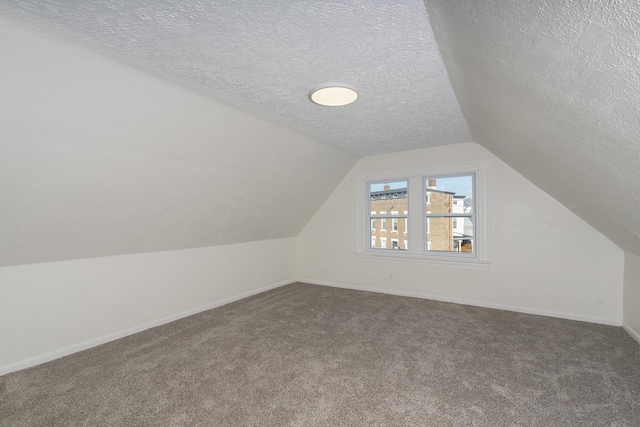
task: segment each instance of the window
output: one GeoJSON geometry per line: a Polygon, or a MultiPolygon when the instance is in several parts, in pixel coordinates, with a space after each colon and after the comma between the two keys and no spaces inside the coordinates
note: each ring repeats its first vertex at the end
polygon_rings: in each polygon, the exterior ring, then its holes
{"type": "Polygon", "coordinates": [[[408,180],[392,180],[385,182],[371,182],[367,183],[368,204],[369,218],[372,224],[379,219],[381,224],[379,233],[372,225],[370,232],[371,239],[370,250],[391,249],[405,249],[406,245],[401,248],[396,238],[389,249],[387,246],[387,227],[389,226],[393,234],[397,234],[400,229],[406,229],[406,224],[408,216],[407,192],[408,186],[408,180]],[[377,246],[374,237],[380,237],[380,244],[377,246]]]}
{"type": "Polygon", "coordinates": [[[410,168],[382,172],[361,173],[357,175],[358,185],[358,237],[357,254],[364,256],[398,256],[414,260],[454,262],[488,262],[488,249],[486,224],[488,160],[410,168]],[[378,218],[381,223],[379,231],[375,228],[378,218]],[[368,218],[371,228],[365,225],[368,218]]]}
{"type": "Polygon", "coordinates": [[[426,237],[426,251],[473,253],[475,214],[474,205],[475,183],[475,172],[462,174],[450,175],[439,175],[429,176],[424,178],[426,192],[430,197],[429,209],[426,213],[427,232],[426,237]]]}

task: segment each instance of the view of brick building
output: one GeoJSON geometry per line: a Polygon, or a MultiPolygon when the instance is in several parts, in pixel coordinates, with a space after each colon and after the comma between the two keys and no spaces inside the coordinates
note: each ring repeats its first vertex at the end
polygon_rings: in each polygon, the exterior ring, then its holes
{"type": "MultiPolygon", "coordinates": [[[[371,248],[378,249],[408,250],[407,229],[408,225],[407,221],[408,207],[407,188],[394,188],[387,185],[380,191],[370,191],[370,202],[371,218],[371,248]]],[[[427,232],[427,250],[450,252],[472,252],[473,238],[473,225],[468,217],[428,217],[426,222],[427,232]]],[[[436,190],[436,180],[429,180],[425,196],[426,210],[427,214],[436,214],[465,213],[464,196],[459,196],[452,192],[436,190]]]]}
{"type": "Polygon", "coordinates": [[[407,187],[390,190],[390,186],[385,186],[383,191],[371,192],[371,199],[370,203],[371,215],[389,216],[389,218],[376,218],[371,220],[371,248],[408,250],[407,231],[407,218],[408,210],[407,187]]]}

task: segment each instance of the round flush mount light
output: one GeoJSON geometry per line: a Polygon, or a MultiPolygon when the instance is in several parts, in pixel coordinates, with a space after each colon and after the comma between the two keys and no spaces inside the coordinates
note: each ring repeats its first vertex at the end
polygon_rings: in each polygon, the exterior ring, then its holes
{"type": "Polygon", "coordinates": [[[358,94],[355,87],[344,83],[325,83],[316,86],[311,90],[309,96],[310,100],[317,104],[325,106],[342,106],[350,104],[354,102],[358,99],[358,94]]]}

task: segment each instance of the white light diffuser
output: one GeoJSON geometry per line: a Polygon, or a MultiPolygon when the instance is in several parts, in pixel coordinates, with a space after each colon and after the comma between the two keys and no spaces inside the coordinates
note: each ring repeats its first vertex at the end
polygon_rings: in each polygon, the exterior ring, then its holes
{"type": "Polygon", "coordinates": [[[342,106],[350,104],[354,102],[358,99],[358,94],[355,87],[342,83],[324,83],[313,88],[310,92],[309,97],[314,103],[325,106],[342,106]]]}

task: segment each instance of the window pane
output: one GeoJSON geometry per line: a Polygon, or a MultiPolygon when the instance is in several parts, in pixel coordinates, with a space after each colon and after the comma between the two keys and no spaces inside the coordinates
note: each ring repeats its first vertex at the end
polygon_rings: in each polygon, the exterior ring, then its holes
{"type": "Polygon", "coordinates": [[[400,190],[398,191],[406,190],[407,186],[407,180],[400,180],[396,181],[392,181],[383,183],[370,183],[370,193],[378,193],[377,196],[387,195],[391,194],[392,196],[395,192],[395,190],[400,190]]]}
{"type": "Polygon", "coordinates": [[[473,213],[473,175],[463,175],[465,176],[434,177],[426,178],[426,210],[433,214],[448,213],[473,213]]]}
{"type": "Polygon", "coordinates": [[[473,252],[473,226],[472,217],[461,217],[457,218],[445,217],[427,217],[427,251],[454,252],[473,252]],[[454,219],[457,225],[454,228],[454,219]]]}
{"type": "Polygon", "coordinates": [[[407,196],[407,180],[391,182],[370,184],[370,205],[371,215],[393,215],[408,209],[407,196]]]}
{"type": "Polygon", "coordinates": [[[408,240],[405,231],[407,228],[407,218],[394,218],[392,219],[383,219],[379,221],[376,221],[376,224],[382,223],[383,224],[388,221],[391,224],[397,224],[397,231],[389,231],[392,229],[385,229],[381,227],[371,229],[371,242],[370,249],[385,249],[408,250],[408,240]],[[396,237],[400,234],[402,234],[402,239],[396,237]]]}

